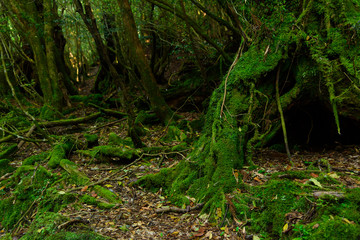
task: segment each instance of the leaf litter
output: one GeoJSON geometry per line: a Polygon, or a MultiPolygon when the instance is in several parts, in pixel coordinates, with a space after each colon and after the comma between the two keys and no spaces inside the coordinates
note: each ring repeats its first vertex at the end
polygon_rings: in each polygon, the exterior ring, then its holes
{"type": "MultiPolygon", "coordinates": [[[[78,202],[69,205],[59,212],[63,215],[68,217],[73,221],[81,221],[86,224],[97,233],[115,239],[261,239],[257,236],[246,232],[246,222],[238,220],[234,215],[221,226],[208,222],[206,214],[200,214],[200,209],[195,209],[187,212],[167,211],[158,211],[165,207],[177,209],[162,193],[161,188],[156,194],[131,184],[144,175],[158,172],[163,168],[174,166],[186,156],[182,153],[170,157],[162,155],[147,157],[114,175],[122,166],[116,161],[98,161],[80,154],[73,154],[68,158],[78,165],[80,171],[84,173],[94,182],[109,178],[101,185],[114,193],[123,201],[111,209],[101,209],[95,206],[82,203],[80,208],[78,202]]],[[[347,188],[360,188],[360,146],[344,146],[339,150],[329,150],[322,152],[297,152],[293,156],[294,167],[290,167],[286,154],[267,149],[261,149],[256,152],[254,159],[255,169],[246,166],[242,169],[233,169],[233,175],[237,182],[241,181],[251,186],[264,185],[273,173],[291,171],[309,171],[309,166],[313,166],[310,179],[298,179],[286,174],[279,175],[280,178],[291,179],[302,184],[311,184],[320,189],[325,188],[332,191],[336,196],[342,196],[336,187],[324,186],[318,181],[319,173],[326,172],[328,177],[337,180],[347,188]]],[[[105,144],[107,137],[112,131],[121,137],[125,139],[127,132],[123,124],[99,126],[92,126],[85,124],[81,124],[81,129],[88,129],[99,134],[99,145],[105,144]]],[[[148,127],[149,134],[142,139],[147,146],[154,146],[164,134],[164,127],[158,126],[148,127]]],[[[290,225],[302,219],[311,218],[305,214],[294,211],[286,214],[287,223],[283,227],[284,234],[292,229],[290,225]]],[[[21,166],[21,159],[39,152],[38,148],[28,144],[25,149],[17,154],[18,161],[13,162],[13,166],[21,166]]],[[[89,192],[89,186],[84,186],[74,191],[80,196],[86,193],[96,198],[102,199],[95,191],[89,192]]],[[[66,133],[75,129],[67,127],[57,127],[54,131],[66,133]]],[[[186,113],[188,119],[198,119],[194,114],[186,113]]],[[[75,187],[70,185],[61,191],[70,191],[75,187]]],[[[49,149],[45,142],[40,149],[49,149]]],[[[323,192],[319,191],[316,193],[320,196],[323,192]]],[[[61,170],[56,168],[55,173],[61,170]]],[[[255,209],[257,206],[248,206],[255,209]]],[[[178,144],[175,140],[172,144],[178,144]]],[[[78,134],[79,140],[82,135],[78,134]]],[[[220,218],[223,213],[219,213],[220,218]]]]}

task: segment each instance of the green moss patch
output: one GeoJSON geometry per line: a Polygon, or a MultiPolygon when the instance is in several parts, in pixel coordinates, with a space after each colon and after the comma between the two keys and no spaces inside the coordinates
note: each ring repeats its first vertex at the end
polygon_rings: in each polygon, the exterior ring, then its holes
{"type": "Polygon", "coordinates": [[[48,162],[48,166],[51,168],[55,168],[59,165],[61,160],[64,159],[68,158],[66,157],[69,152],[73,147],[74,146],[74,142],[72,140],[68,139],[64,141],[66,142],[56,144],[51,153],[50,158],[48,162]]]}
{"type": "Polygon", "coordinates": [[[4,150],[3,149],[0,153],[0,159],[8,158],[9,157],[13,154],[18,150],[17,148],[17,144],[13,144],[11,145],[4,150]]]}
{"type": "Polygon", "coordinates": [[[12,172],[16,169],[15,168],[8,164],[12,161],[9,159],[0,159],[0,176],[2,176],[7,173],[12,172]]]}
{"type": "Polygon", "coordinates": [[[49,157],[49,153],[45,152],[42,152],[42,153],[34,155],[31,156],[25,159],[24,159],[22,164],[25,165],[34,165],[34,164],[39,162],[39,163],[44,161],[49,157]]]}
{"type": "Polygon", "coordinates": [[[84,134],[85,140],[86,140],[87,148],[91,148],[98,145],[99,144],[98,141],[99,138],[98,135],[94,134],[84,134]]]}
{"type": "Polygon", "coordinates": [[[74,183],[81,186],[84,185],[88,184],[90,181],[90,179],[83,173],[79,171],[77,165],[71,161],[67,159],[62,159],[60,162],[60,166],[69,173],[70,177],[74,183]]]}
{"type": "Polygon", "coordinates": [[[140,155],[141,150],[135,149],[126,146],[120,147],[122,146],[103,145],[105,146],[98,146],[93,148],[89,150],[80,150],[77,152],[85,154],[98,159],[103,160],[104,158],[113,157],[119,158],[121,160],[131,160],[140,155]]]}

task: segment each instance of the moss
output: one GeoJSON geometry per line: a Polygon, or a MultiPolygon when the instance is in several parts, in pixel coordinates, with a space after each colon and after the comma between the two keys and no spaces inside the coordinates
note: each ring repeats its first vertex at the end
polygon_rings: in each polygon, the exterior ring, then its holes
{"type": "Polygon", "coordinates": [[[53,108],[47,105],[44,105],[40,110],[40,118],[44,120],[50,121],[58,119],[62,114],[61,113],[57,111],[53,108]]]}
{"type": "Polygon", "coordinates": [[[28,157],[27,158],[23,160],[22,165],[33,165],[38,162],[42,162],[44,161],[48,158],[49,154],[50,153],[44,152],[40,152],[42,153],[38,154],[28,157]]]}
{"type": "Polygon", "coordinates": [[[100,200],[94,197],[90,196],[86,194],[85,194],[81,196],[81,200],[85,203],[87,204],[96,206],[102,209],[109,209],[115,207],[113,206],[117,206],[113,203],[108,203],[100,200]]]}
{"type": "Polygon", "coordinates": [[[94,134],[84,134],[85,139],[87,144],[87,148],[91,148],[98,145],[98,139],[99,139],[98,135],[94,134]]]}
{"type": "Polygon", "coordinates": [[[39,208],[42,212],[46,212],[50,211],[53,212],[57,212],[66,207],[77,200],[76,194],[74,193],[68,193],[63,191],[59,191],[56,186],[51,188],[47,189],[45,194],[42,200],[39,204],[39,208]]]}
{"type": "Polygon", "coordinates": [[[187,138],[186,134],[177,127],[175,126],[169,126],[166,135],[161,139],[164,141],[177,141],[181,142],[186,140],[187,138]]]}
{"type": "Polygon", "coordinates": [[[66,156],[74,146],[74,142],[70,139],[66,139],[63,143],[60,143],[56,145],[53,149],[50,154],[50,158],[48,162],[48,166],[51,168],[55,168],[59,165],[61,160],[66,158],[66,156]]]}
{"type": "Polygon", "coordinates": [[[103,187],[99,185],[97,185],[93,187],[94,190],[98,195],[107,200],[111,203],[117,203],[115,204],[121,203],[121,201],[117,195],[113,192],[108,189],[103,187]]]}
{"type": "Polygon", "coordinates": [[[102,240],[111,239],[92,232],[85,232],[79,231],[81,232],[60,232],[46,238],[46,240],[64,240],[62,239],[71,240],[102,240]]]}
{"type": "Polygon", "coordinates": [[[81,186],[88,184],[90,181],[90,179],[83,173],[79,171],[77,165],[71,161],[67,159],[62,159],[60,162],[60,166],[70,174],[70,177],[75,184],[81,186]]]}
{"type": "Polygon", "coordinates": [[[35,219],[30,226],[29,230],[27,232],[21,239],[24,240],[40,240],[45,239],[49,236],[53,235],[54,234],[58,231],[58,226],[67,221],[69,219],[68,218],[56,213],[50,212],[45,212],[47,213],[38,214],[35,219]]]}
{"type": "Polygon", "coordinates": [[[237,114],[241,113],[246,112],[249,106],[249,97],[242,93],[237,89],[236,88],[231,91],[231,96],[228,104],[228,108],[231,113],[236,115],[237,114]]]}
{"type": "Polygon", "coordinates": [[[286,171],[284,172],[279,172],[272,174],[271,178],[274,179],[279,179],[279,177],[280,177],[293,180],[294,179],[307,179],[311,178],[311,176],[309,172],[299,171],[286,171]]]}
{"type": "Polygon", "coordinates": [[[266,184],[266,185],[254,188],[252,191],[255,197],[259,199],[256,203],[258,211],[251,213],[251,218],[254,220],[252,229],[257,232],[266,232],[270,233],[272,237],[277,238],[282,235],[282,229],[285,224],[285,214],[295,210],[304,213],[309,209],[309,204],[305,197],[299,197],[304,190],[299,187],[294,183],[290,181],[282,181],[272,180],[266,184]]]}
{"type": "Polygon", "coordinates": [[[329,216],[323,216],[320,220],[305,227],[300,228],[300,225],[297,226],[297,232],[301,236],[303,231],[309,234],[307,239],[320,240],[325,240],[330,239],[328,240],[347,239],[358,239],[360,236],[360,229],[359,225],[347,223],[344,219],[336,216],[335,217],[329,216]],[[313,229],[312,228],[315,224],[319,224],[317,228],[313,229]]]}
{"type": "Polygon", "coordinates": [[[103,145],[105,146],[99,146],[95,147],[90,150],[83,151],[79,151],[79,152],[84,154],[89,155],[94,158],[102,159],[104,157],[117,157],[121,159],[122,160],[131,160],[140,155],[141,150],[137,149],[132,149],[126,146],[123,147],[119,146],[103,145]]]}
{"type": "Polygon", "coordinates": [[[189,147],[186,142],[183,142],[179,144],[172,147],[171,146],[171,151],[174,152],[181,151],[189,148],[189,147]]]}
{"type": "MultiPolygon", "coordinates": [[[[15,128],[21,129],[28,128],[32,125],[31,124],[23,114],[18,110],[15,110],[8,112],[6,115],[1,117],[0,120],[0,125],[2,126],[6,125],[11,126],[15,128]]],[[[3,131],[0,131],[0,133],[3,133],[3,131]]],[[[10,102],[9,105],[11,105],[10,102]]]]}
{"type": "Polygon", "coordinates": [[[0,210],[2,214],[0,215],[0,219],[2,226],[8,229],[12,228],[19,220],[22,217],[26,214],[30,214],[33,209],[31,209],[32,203],[41,197],[43,197],[47,186],[51,184],[54,179],[52,175],[48,170],[41,166],[36,168],[30,165],[25,165],[27,166],[22,166],[17,169],[13,176],[11,185],[14,189],[12,196],[7,198],[0,201],[0,210]]]}
{"type": "MultiPolygon", "coordinates": [[[[174,175],[175,169],[162,169],[160,172],[152,175],[147,175],[139,179],[135,184],[139,185],[150,190],[155,191],[156,191],[162,187],[168,188],[174,177],[174,175]]],[[[184,164],[179,164],[182,165],[184,164]]]]}
{"type": "Polygon", "coordinates": [[[114,134],[113,132],[109,134],[109,144],[113,145],[122,146],[127,146],[131,148],[134,148],[134,146],[130,137],[124,139],[120,137],[115,133],[114,134]]]}
{"type": "Polygon", "coordinates": [[[81,95],[76,95],[70,96],[70,100],[74,102],[81,102],[85,104],[86,105],[90,103],[97,104],[95,105],[103,106],[104,104],[102,103],[103,97],[103,95],[101,94],[92,94],[88,95],[85,95],[87,96],[81,95]]]}
{"type": "Polygon", "coordinates": [[[13,154],[18,150],[17,145],[18,144],[13,144],[11,145],[4,150],[0,152],[0,159],[8,158],[9,157],[13,154]]]}
{"type": "Polygon", "coordinates": [[[155,124],[159,123],[160,119],[157,117],[155,113],[149,113],[145,111],[140,111],[137,115],[136,117],[135,124],[145,124],[143,125],[151,124],[155,124]]]}
{"type": "Polygon", "coordinates": [[[8,164],[12,161],[9,159],[0,159],[0,176],[2,176],[7,173],[12,172],[16,169],[17,168],[15,168],[8,164]]]}

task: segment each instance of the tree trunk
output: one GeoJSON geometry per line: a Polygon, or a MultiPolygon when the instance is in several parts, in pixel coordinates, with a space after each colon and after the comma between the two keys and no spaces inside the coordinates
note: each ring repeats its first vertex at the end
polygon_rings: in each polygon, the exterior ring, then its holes
{"type": "Polygon", "coordinates": [[[124,80],[121,76],[117,71],[110,59],[109,53],[107,48],[104,44],[97,26],[96,20],[93,14],[89,0],[85,0],[84,8],[79,0],[74,0],[75,5],[77,9],[76,11],[79,13],[85,24],[92,36],[95,42],[96,48],[97,49],[102,66],[109,70],[110,74],[114,81],[117,86],[117,90],[121,90],[120,96],[122,105],[128,115],[128,134],[131,138],[135,146],[135,147],[139,148],[143,146],[142,142],[140,138],[136,133],[135,128],[135,115],[133,109],[132,102],[130,96],[127,91],[126,84],[125,86],[124,80]]]}
{"type": "MultiPolygon", "coordinates": [[[[327,11],[319,13],[305,10],[309,15],[327,14],[334,26],[329,32],[323,32],[322,20],[312,16],[307,16],[314,22],[308,23],[307,17],[299,16],[303,19],[297,28],[293,28],[293,21],[280,20],[293,16],[290,9],[282,12],[283,16],[269,14],[267,21],[271,24],[278,24],[270,35],[264,21],[266,31],[259,33],[260,38],[247,51],[236,58],[222,82],[212,95],[202,135],[191,154],[174,168],[162,170],[160,173],[143,177],[139,183],[149,188],[163,188],[172,201],[180,205],[189,203],[188,196],[192,197],[205,204],[203,211],[209,211],[213,221],[218,207],[225,213],[226,194],[234,194],[234,189],[242,187],[240,171],[244,164],[251,165],[255,148],[263,146],[281,135],[281,119],[278,109],[282,108],[287,130],[290,147],[298,143],[306,145],[305,138],[310,138],[310,143],[320,139],[324,143],[339,141],[348,141],[351,136],[357,143],[360,130],[360,93],[359,89],[360,63],[354,60],[360,57],[358,45],[360,38],[355,29],[350,30],[348,24],[357,22],[351,16],[345,17],[353,1],[347,1],[347,5],[343,5],[343,15],[335,14],[337,8],[331,8],[331,4],[327,5],[327,11]],[[312,109],[312,121],[317,117],[323,117],[317,125],[304,128],[308,113],[299,112],[297,108],[312,109]],[[312,128],[323,129],[317,136],[311,134],[312,128]],[[328,118],[318,115],[318,111],[325,111],[328,118]],[[276,95],[276,84],[280,87],[276,95]],[[348,128],[346,122],[351,126],[358,126],[348,128]],[[281,70],[277,70],[281,64],[281,70]],[[341,129],[342,135],[338,135],[341,129]]],[[[269,11],[274,11],[279,7],[276,2],[267,6],[269,11]]],[[[337,1],[331,1],[336,7],[337,1]]],[[[263,8],[256,11],[262,12],[263,8]]]]}
{"type": "MultiPolygon", "coordinates": [[[[54,36],[58,36],[61,34],[61,28],[55,31],[55,22],[57,7],[53,5],[53,1],[47,0],[38,6],[34,1],[2,1],[3,5],[17,30],[24,35],[24,37],[30,45],[34,56],[36,70],[39,81],[42,94],[44,98],[44,103],[50,110],[49,114],[53,115],[61,111],[64,101],[64,94],[67,94],[66,90],[61,91],[62,78],[66,78],[68,74],[66,72],[61,66],[65,66],[63,56],[62,58],[57,55],[63,53],[63,49],[59,49],[58,46],[63,48],[65,43],[59,43],[58,39],[54,39],[54,36]]],[[[48,117],[53,118],[50,115],[48,117]]]]}
{"type": "Polygon", "coordinates": [[[127,42],[130,52],[131,59],[133,60],[140,74],[141,78],[141,82],[151,103],[151,107],[163,123],[167,123],[172,120],[173,116],[173,112],[169,107],[162,96],[158,87],[153,73],[151,69],[148,61],[145,56],[144,50],[138,37],[137,30],[132,12],[131,7],[128,0],[118,0],[118,3],[122,12],[122,18],[124,26],[125,31],[127,32],[126,37],[127,42]]]}

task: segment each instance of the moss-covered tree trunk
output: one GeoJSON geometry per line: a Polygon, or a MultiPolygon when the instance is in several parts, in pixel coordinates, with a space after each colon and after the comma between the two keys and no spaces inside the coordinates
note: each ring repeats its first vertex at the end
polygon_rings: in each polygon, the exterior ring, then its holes
{"type": "MultiPolygon", "coordinates": [[[[261,4],[250,6],[249,17],[267,15],[262,19],[261,28],[250,37],[255,41],[247,48],[242,47],[221,84],[212,94],[203,133],[191,154],[173,169],[164,169],[160,173],[144,177],[139,183],[149,188],[162,187],[172,200],[182,205],[189,201],[187,196],[193,197],[199,202],[206,203],[204,210],[209,210],[213,217],[219,207],[225,212],[226,194],[234,193],[235,189],[242,187],[242,177],[238,171],[245,164],[251,165],[254,149],[267,143],[278,134],[282,136],[279,109],[283,109],[285,124],[288,118],[287,114],[298,106],[319,101],[334,117],[325,121],[333,121],[337,128],[327,129],[337,135],[341,130],[341,123],[339,117],[344,116],[360,124],[360,97],[359,86],[360,62],[355,60],[360,58],[359,33],[356,26],[360,12],[359,1],[341,1],[333,0],[315,4],[311,1],[301,9],[289,2],[280,3],[275,1],[268,5],[261,4]],[[279,84],[278,100],[276,96],[276,84],[279,84]]],[[[254,25],[260,23],[254,20],[254,25]]],[[[300,115],[296,118],[304,117],[300,115]]]]}
{"type": "Polygon", "coordinates": [[[165,101],[156,83],[154,75],[152,71],[149,63],[145,56],[145,52],[139,39],[135,22],[132,12],[131,7],[128,0],[117,0],[120,7],[122,14],[121,14],[124,27],[126,34],[125,38],[129,48],[130,56],[134,63],[136,65],[141,77],[140,76],[141,83],[146,92],[146,93],[149,98],[152,108],[157,115],[164,123],[168,123],[172,119],[173,115],[172,111],[165,101]]]}
{"type": "Polygon", "coordinates": [[[132,140],[136,148],[138,148],[143,146],[142,142],[135,129],[135,116],[130,95],[129,94],[123,78],[119,73],[111,61],[108,49],[104,44],[98,28],[96,20],[91,7],[90,1],[86,0],[84,2],[84,7],[79,0],[74,0],[74,3],[77,9],[76,11],[79,13],[95,42],[96,48],[97,49],[102,66],[106,68],[109,72],[111,77],[113,78],[118,90],[122,91],[120,95],[122,105],[128,115],[128,133],[132,140]]]}
{"type": "MultiPolygon", "coordinates": [[[[63,80],[68,78],[68,74],[64,68],[60,66],[65,66],[64,61],[63,50],[58,48],[60,46],[64,46],[64,43],[59,43],[57,38],[55,39],[56,36],[62,36],[61,27],[55,32],[57,13],[57,7],[52,1],[45,1],[40,3],[32,1],[2,1],[2,2],[7,14],[18,31],[30,45],[34,56],[35,66],[38,79],[45,105],[52,110],[46,112],[53,115],[54,111],[61,111],[64,103],[64,95],[68,94],[64,87],[62,90],[63,80]]],[[[72,87],[68,84],[67,84],[68,88],[72,87]]]]}

